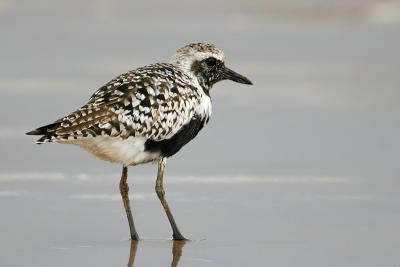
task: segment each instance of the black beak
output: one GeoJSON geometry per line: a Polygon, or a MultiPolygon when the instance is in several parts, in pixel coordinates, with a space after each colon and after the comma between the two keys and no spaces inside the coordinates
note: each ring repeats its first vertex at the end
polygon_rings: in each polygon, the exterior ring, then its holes
{"type": "Polygon", "coordinates": [[[227,79],[240,83],[252,85],[252,82],[248,79],[242,75],[241,75],[226,67],[224,67],[223,71],[222,69],[223,79],[227,79]]]}

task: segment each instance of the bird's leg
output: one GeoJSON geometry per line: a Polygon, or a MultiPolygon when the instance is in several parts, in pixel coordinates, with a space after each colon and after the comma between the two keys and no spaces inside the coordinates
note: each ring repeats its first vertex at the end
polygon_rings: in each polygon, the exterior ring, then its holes
{"type": "Polygon", "coordinates": [[[186,239],[180,232],[173,217],[172,213],[165,197],[165,192],[163,186],[163,177],[165,169],[166,163],[166,158],[164,157],[162,158],[161,158],[158,164],[158,173],[156,183],[155,190],[165,211],[171,225],[173,232],[173,239],[176,240],[186,240],[186,239]]]}
{"type": "Polygon", "coordinates": [[[123,166],[122,174],[120,182],[120,191],[125,209],[127,216],[129,224],[130,230],[131,239],[134,240],[139,240],[138,234],[137,234],[134,223],[130,207],[130,202],[128,192],[129,194],[129,188],[127,183],[128,169],[126,166],[123,166]]]}

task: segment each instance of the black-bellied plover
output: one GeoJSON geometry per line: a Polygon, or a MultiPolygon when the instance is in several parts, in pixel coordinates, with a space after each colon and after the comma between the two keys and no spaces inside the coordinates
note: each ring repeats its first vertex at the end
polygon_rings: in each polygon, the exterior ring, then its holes
{"type": "Polygon", "coordinates": [[[122,164],[122,176],[120,182],[120,191],[128,219],[131,237],[134,241],[139,239],[134,223],[130,207],[127,179],[128,166],[151,162],[158,162],[158,172],[155,189],[172,227],[174,240],[180,240],[185,239],[179,230],[166,200],[163,185],[163,179],[167,158],[175,154],[186,144],[193,139],[209,120],[212,108],[210,96],[210,88],[219,81],[228,79],[242,84],[252,84],[249,79],[231,70],[225,66],[225,57],[222,51],[212,44],[202,43],[192,43],[178,50],[170,63],[160,63],[148,65],[125,73],[115,78],[96,91],[85,105],[68,115],[50,124],[26,133],[30,135],[43,135],[37,140],[38,144],[49,142],[54,142],[77,145],[102,159],[110,162],[122,164]]]}

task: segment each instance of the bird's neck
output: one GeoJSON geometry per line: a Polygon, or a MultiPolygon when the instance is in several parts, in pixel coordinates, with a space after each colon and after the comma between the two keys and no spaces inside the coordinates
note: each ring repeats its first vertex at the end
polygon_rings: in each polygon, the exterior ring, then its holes
{"type": "Polygon", "coordinates": [[[212,84],[206,79],[201,76],[197,76],[199,77],[195,77],[195,80],[196,78],[199,84],[203,90],[205,94],[209,96],[209,93],[212,87],[212,84]]]}
{"type": "Polygon", "coordinates": [[[172,62],[173,66],[174,65],[187,75],[194,83],[198,84],[197,88],[198,87],[200,87],[207,96],[210,96],[209,91],[210,93],[211,88],[213,85],[211,82],[200,74],[201,75],[198,74],[196,75],[191,68],[189,64],[184,64],[184,62],[172,62]]]}

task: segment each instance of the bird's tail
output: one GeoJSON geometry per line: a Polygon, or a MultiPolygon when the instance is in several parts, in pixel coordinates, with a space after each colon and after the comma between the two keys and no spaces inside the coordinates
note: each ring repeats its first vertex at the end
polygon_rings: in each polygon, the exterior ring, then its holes
{"type": "Polygon", "coordinates": [[[56,129],[60,126],[60,122],[56,122],[51,124],[43,126],[31,131],[27,132],[26,135],[44,135],[36,141],[37,144],[41,144],[49,142],[53,142],[56,138],[56,136],[55,129],[56,129]]]}

